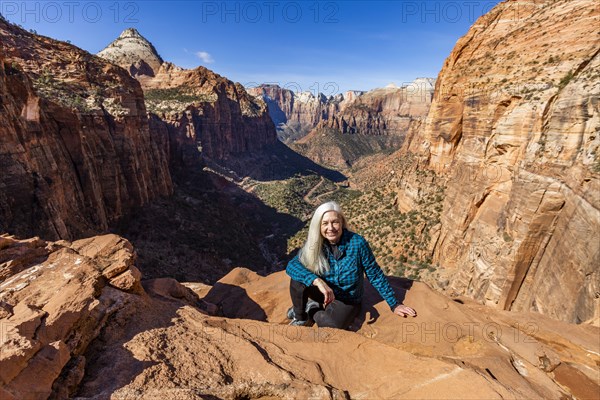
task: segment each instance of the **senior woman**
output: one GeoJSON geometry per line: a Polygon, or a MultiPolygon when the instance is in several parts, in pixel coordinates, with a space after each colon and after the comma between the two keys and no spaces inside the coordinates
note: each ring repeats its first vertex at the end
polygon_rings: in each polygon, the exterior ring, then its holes
{"type": "Polygon", "coordinates": [[[415,310],[400,303],[397,299],[387,279],[378,265],[366,240],[361,236],[348,230],[346,220],[339,205],[335,202],[327,202],[317,208],[311,220],[307,239],[297,256],[288,263],[286,273],[291,277],[290,292],[293,306],[288,310],[287,317],[292,320],[289,325],[310,326],[314,322],[320,327],[329,327],[346,329],[360,312],[363,293],[364,273],[394,313],[400,316],[416,316],[415,310]]]}

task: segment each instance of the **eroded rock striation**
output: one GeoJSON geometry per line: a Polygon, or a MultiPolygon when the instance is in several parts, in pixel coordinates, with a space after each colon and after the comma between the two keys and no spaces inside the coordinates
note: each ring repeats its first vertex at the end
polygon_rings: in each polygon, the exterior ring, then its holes
{"type": "Polygon", "coordinates": [[[169,195],[173,189],[168,165],[169,141],[167,136],[150,130],[141,86],[126,71],[69,44],[33,34],[0,20],[0,108],[0,163],[2,170],[0,177],[0,231],[7,231],[25,237],[37,234],[47,238],[75,238],[104,231],[133,207],[145,204],[159,196],[169,195]]]}
{"type": "Polygon", "coordinates": [[[262,85],[249,89],[250,93],[262,99],[267,103],[270,115],[277,127],[279,138],[300,153],[318,163],[339,169],[347,169],[362,157],[376,152],[389,151],[399,148],[408,132],[419,126],[426,115],[431,104],[435,79],[427,78],[418,78],[412,83],[399,87],[393,84],[366,92],[362,91],[352,91],[327,97],[322,93],[315,95],[310,92],[295,93],[277,85],[262,85]]]}
{"type": "Polygon", "coordinates": [[[436,84],[436,94],[423,129],[406,139],[405,150],[420,156],[420,167],[434,170],[446,183],[441,224],[434,238],[433,258],[450,280],[449,289],[505,310],[536,311],[564,321],[600,323],[600,311],[600,124],[600,6],[594,1],[514,1],[504,1],[477,21],[457,45],[445,63],[436,84]]]}
{"type": "Polygon", "coordinates": [[[145,293],[140,283],[141,274],[135,266],[135,254],[130,243],[115,235],[100,236],[73,242],[46,242],[40,239],[21,241],[3,234],[0,238],[1,274],[0,291],[0,398],[5,399],[45,399],[53,395],[58,398],[67,398],[79,384],[83,376],[87,361],[84,353],[89,345],[97,336],[110,317],[120,309],[125,307],[131,299],[145,293]],[[15,262],[21,265],[17,271],[10,267],[15,262]],[[6,278],[3,273],[11,270],[15,273],[6,278]]]}
{"type": "Polygon", "coordinates": [[[267,145],[275,143],[277,139],[275,128],[268,114],[266,104],[247,93],[241,84],[232,82],[204,67],[188,70],[182,69],[169,63],[163,63],[154,78],[141,78],[148,109],[158,115],[167,125],[174,136],[191,140],[205,157],[219,162],[245,154],[257,153],[267,145]]]}
{"type": "Polygon", "coordinates": [[[309,91],[302,91],[298,92],[272,84],[265,84],[250,88],[247,92],[263,100],[267,105],[270,116],[277,128],[279,137],[284,142],[292,142],[306,135],[323,120],[330,118],[341,110],[348,98],[352,98],[352,93],[359,95],[364,92],[347,92],[346,96],[339,94],[328,96],[322,93],[313,93],[309,91]]]}
{"type": "Polygon", "coordinates": [[[340,113],[334,114],[331,118],[320,121],[317,128],[326,127],[333,128],[343,133],[360,133],[370,135],[406,135],[412,119],[425,117],[429,110],[433,96],[435,79],[419,78],[410,84],[401,87],[391,84],[383,88],[375,89],[357,96],[348,96],[348,100],[340,113]]]}

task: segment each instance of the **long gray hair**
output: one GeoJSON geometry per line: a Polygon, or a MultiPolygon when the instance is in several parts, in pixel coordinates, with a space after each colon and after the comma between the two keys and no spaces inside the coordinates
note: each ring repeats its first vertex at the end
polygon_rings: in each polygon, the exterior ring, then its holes
{"type": "Polygon", "coordinates": [[[315,211],[311,220],[306,241],[299,253],[299,258],[301,262],[307,269],[320,276],[329,271],[329,264],[323,250],[323,243],[324,239],[321,233],[321,222],[324,214],[330,211],[336,211],[341,219],[343,228],[347,228],[347,223],[340,206],[337,202],[332,201],[320,205],[315,211]]]}

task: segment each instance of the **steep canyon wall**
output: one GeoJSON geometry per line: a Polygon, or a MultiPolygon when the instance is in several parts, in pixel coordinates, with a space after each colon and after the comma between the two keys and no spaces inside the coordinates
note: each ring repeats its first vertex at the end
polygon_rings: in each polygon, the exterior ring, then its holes
{"type": "Polygon", "coordinates": [[[2,111],[0,115],[0,157],[2,168],[0,179],[0,230],[23,236],[40,235],[50,239],[79,237],[103,231],[132,207],[145,204],[158,196],[169,195],[172,191],[172,183],[168,165],[169,143],[167,136],[150,132],[141,86],[127,72],[69,44],[30,33],[0,20],[0,94],[2,111]]]}
{"type": "Polygon", "coordinates": [[[423,129],[405,141],[405,150],[419,156],[422,167],[434,170],[447,181],[439,234],[432,257],[450,277],[450,289],[507,310],[532,310],[569,322],[598,321],[600,309],[600,80],[600,6],[594,1],[514,1],[504,1],[477,21],[447,59],[437,81],[435,97],[423,129]]]}

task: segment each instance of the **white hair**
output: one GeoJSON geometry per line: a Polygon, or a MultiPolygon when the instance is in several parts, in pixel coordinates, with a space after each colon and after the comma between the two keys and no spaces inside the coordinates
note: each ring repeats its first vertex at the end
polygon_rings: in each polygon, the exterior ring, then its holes
{"type": "Polygon", "coordinates": [[[320,205],[315,211],[311,220],[306,241],[299,253],[300,262],[308,269],[317,275],[321,276],[329,271],[329,264],[323,250],[323,245],[324,239],[321,233],[321,224],[324,214],[331,211],[335,211],[341,219],[343,228],[347,228],[347,223],[340,206],[337,202],[332,201],[320,205]]]}

